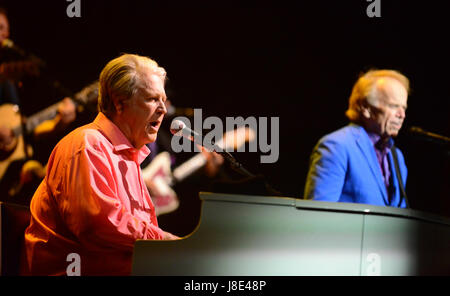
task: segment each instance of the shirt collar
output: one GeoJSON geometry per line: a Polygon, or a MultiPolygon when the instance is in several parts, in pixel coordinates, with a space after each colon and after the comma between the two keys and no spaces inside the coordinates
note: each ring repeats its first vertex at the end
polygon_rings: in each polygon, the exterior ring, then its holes
{"type": "Polygon", "coordinates": [[[390,137],[386,143],[380,141],[381,137],[381,136],[375,133],[371,132],[368,132],[366,129],[367,135],[368,133],[369,138],[373,144],[375,148],[376,148],[382,151],[387,151],[391,149],[394,143],[393,139],[390,137]]]}
{"type": "Polygon", "coordinates": [[[141,149],[138,149],[134,147],[118,127],[108,118],[101,112],[99,112],[93,123],[98,126],[101,131],[110,141],[114,147],[114,151],[117,152],[128,151],[137,156],[137,160],[140,164],[151,152],[147,145],[143,145],[141,149]]]}

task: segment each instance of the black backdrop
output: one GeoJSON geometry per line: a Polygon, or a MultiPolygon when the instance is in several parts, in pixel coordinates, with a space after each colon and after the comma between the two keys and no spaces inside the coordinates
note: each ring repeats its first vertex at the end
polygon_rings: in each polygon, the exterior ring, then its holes
{"type": "MultiPolygon", "coordinates": [[[[170,96],[176,106],[202,108],[204,116],[255,116],[280,117],[280,153],[278,162],[271,164],[260,164],[257,157],[250,153],[239,154],[239,158],[249,170],[265,175],[269,182],[288,196],[301,197],[308,166],[309,153],[318,139],[323,135],[348,123],[344,115],[351,88],[359,73],[370,68],[391,68],[399,70],[410,78],[412,87],[405,126],[417,125],[436,133],[450,136],[448,81],[447,69],[449,58],[448,31],[449,25],[448,10],[443,1],[393,1],[381,0],[381,18],[368,18],[366,8],[371,3],[364,0],[337,1],[141,1],[81,0],[81,18],[69,18],[66,14],[68,2],[64,0],[36,1],[15,0],[1,3],[9,12],[11,27],[11,39],[47,62],[47,70],[69,90],[76,91],[95,79],[106,62],[123,52],[136,53],[149,56],[157,60],[168,71],[170,96]]],[[[414,138],[402,131],[396,143],[404,152],[409,170],[407,189],[414,208],[446,215],[450,215],[449,188],[449,154],[440,146],[414,138]]],[[[60,99],[60,94],[37,93],[31,98],[26,98],[25,107],[30,113],[60,99]]]]}

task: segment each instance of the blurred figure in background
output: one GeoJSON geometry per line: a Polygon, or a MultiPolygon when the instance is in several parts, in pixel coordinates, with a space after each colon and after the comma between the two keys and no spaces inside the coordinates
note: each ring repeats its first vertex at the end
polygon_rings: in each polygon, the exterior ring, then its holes
{"type": "Polygon", "coordinates": [[[304,198],[322,201],[360,203],[382,206],[388,206],[405,208],[407,204],[405,189],[407,170],[403,155],[399,149],[395,147],[393,138],[397,136],[406,116],[407,102],[409,90],[409,79],[397,71],[391,70],[371,70],[360,77],[354,85],[349,101],[349,107],[346,113],[351,123],[347,126],[321,138],[311,154],[310,165],[305,187],[304,198]]]}

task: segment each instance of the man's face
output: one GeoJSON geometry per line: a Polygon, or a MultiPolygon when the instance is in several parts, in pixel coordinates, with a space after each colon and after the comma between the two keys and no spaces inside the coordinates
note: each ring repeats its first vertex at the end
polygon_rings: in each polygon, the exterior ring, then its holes
{"type": "Polygon", "coordinates": [[[407,91],[403,85],[398,81],[392,78],[380,78],[375,85],[375,94],[378,99],[373,105],[369,104],[367,111],[369,112],[363,115],[369,120],[369,125],[372,131],[377,133],[383,138],[393,137],[397,136],[406,116],[407,102],[407,98],[408,96],[407,91]]]}
{"type": "Polygon", "coordinates": [[[166,95],[162,78],[152,73],[147,70],[143,70],[143,79],[145,82],[142,88],[139,89],[134,96],[127,100],[123,101],[123,111],[120,115],[129,128],[129,132],[127,136],[135,148],[140,148],[147,143],[154,142],[156,139],[158,131],[164,116],[167,112],[165,105],[166,95]]]}
{"type": "Polygon", "coordinates": [[[7,18],[4,14],[0,14],[0,45],[5,39],[9,38],[9,23],[7,18]]]}

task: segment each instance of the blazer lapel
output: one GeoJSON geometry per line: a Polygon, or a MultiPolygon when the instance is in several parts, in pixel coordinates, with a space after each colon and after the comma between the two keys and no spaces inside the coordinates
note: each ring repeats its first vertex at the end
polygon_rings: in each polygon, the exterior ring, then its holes
{"type": "Polygon", "coordinates": [[[371,168],[372,174],[375,179],[377,183],[384,200],[386,204],[389,204],[389,200],[387,194],[386,187],[383,181],[382,173],[378,161],[373,145],[369,138],[367,134],[363,129],[363,127],[357,126],[356,133],[356,141],[358,146],[367,160],[370,168],[371,168]]]}

